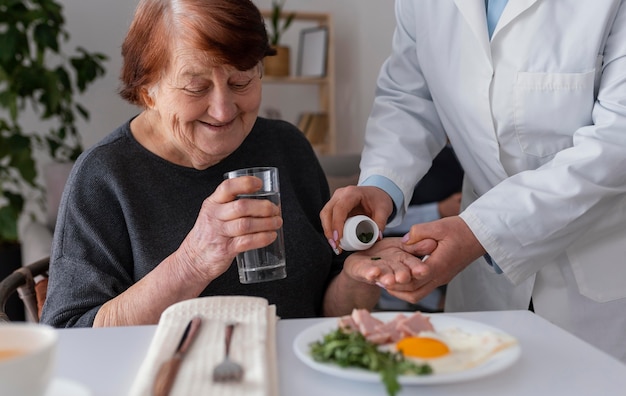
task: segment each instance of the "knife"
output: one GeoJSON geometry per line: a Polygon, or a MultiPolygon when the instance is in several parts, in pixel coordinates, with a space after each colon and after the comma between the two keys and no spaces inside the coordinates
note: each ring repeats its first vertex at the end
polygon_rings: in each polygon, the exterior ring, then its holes
{"type": "Polygon", "coordinates": [[[158,372],[154,383],[153,394],[156,396],[165,396],[169,395],[182,361],[186,353],[189,349],[197,334],[201,324],[201,317],[193,317],[186,327],[184,332],[173,356],[161,365],[158,372]]]}

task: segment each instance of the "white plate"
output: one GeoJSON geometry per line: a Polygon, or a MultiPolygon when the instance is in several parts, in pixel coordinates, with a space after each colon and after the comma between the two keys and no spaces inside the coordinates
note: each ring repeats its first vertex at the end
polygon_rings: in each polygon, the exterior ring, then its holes
{"type": "MultiPolygon", "coordinates": [[[[310,356],[309,345],[314,342],[322,339],[324,335],[338,328],[338,318],[329,318],[329,319],[305,329],[295,338],[293,346],[295,353],[302,362],[314,369],[324,373],[348,379],[371,382],[380,382],[380,374],[358,368],[344,368],[334,364],[317,362],[310,356]]],[[[499,352],[482,364],[467,370],[459,372],[419,376],[413,375],[401,376],[397,379],[401,385],[424,385],[454,383],[487,376],[503,370],[513,364],[521,356],[521,347],[517,344],[499,352]]],[[[436,330],[452,327],[457,327],[468,333],[478,333],[482,331],[491,331],[505,333],[501,330],[478,322],[438,314],[429,316],[432,324],[436,330]]],[[[392,320],[400,312],[379,312],[372,315],[384,321],[392,320]]]]}
{"type": "Polygon", "coordinates": [[[64,378],[54,378],[51,383],[44,396],[92,396],[92,392],[87,388],[83,385],[74,381],[64,378]]]}

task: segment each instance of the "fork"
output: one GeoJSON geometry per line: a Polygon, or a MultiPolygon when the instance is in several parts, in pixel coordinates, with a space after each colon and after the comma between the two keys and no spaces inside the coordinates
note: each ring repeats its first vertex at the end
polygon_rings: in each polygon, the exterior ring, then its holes
{"type": "Polygon", "coordinates": [[[242,380],[244,372],[242,366],[230,359],[230,348],[232,336],[236,323],[230,323],[226,325],[225,338],[225,356],[222,362],[214,368],[213,375],[213,382],[238,382],[242,380]]]}

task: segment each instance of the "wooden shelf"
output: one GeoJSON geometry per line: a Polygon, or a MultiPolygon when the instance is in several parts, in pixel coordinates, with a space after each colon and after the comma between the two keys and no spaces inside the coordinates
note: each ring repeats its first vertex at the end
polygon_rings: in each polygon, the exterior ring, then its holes
{"type": "MultiPolygon", "coordinates": [[[[321,154],[334,154],[336,151],[336,120],[335,97],[335,69],[334,32],[332,20],[332,16],[327,13],[321,13],[290,11],[286,11],[280,14],[282,18],[295,12],[294,23],[289,29],[294,29],[294,25],[297,21],[304,22],[310,22],[315,26],[321,26],[326,27],[328,34],[328,38],[326,60],[326,73],[324,77],[302,77],[293,75],[284,77],[280,77],[264,75],[262,80],[264,84],[284,84],[294,86],[302,85],[307,86],[318,86],[319,110],[302,108],[302,114],[309,112],[314,113],[325,113],[327,116],[328,128],[322,143],[319,143],[320,139],[319,134],[316,135],[314,146],[315,150],[321,154]]],[[[262,12],[263,17],[267,19],[272,15],[271,11],[266,10],[262,12]]],[[[292,50],[292,56],[298,56],[299,49],[292,50]]],[[[269,103],[271,106],[276,104],[269,103]]]]}
{"type": "MultiPolygon", "coordinates": [[[[284,18],[289,15],[294,14],[296,15],[294,19],[304,21],[308,21],[315,22],[319,25],[325,25],[329,24],[330,19],[329,14],[325,13],[308,12],[298,11],[282,11],[281,14],[281,18],[285,19],[284,18]]],[[[271,17],[273,12],[269,10],[262,10],[261,13],[264,18],[271,17]]]]}
{"type": "Polygon", "coordinates": [[[297,77],[299,76],[280,77],[270,76],[264,75],[262,79],[264,83],[271,83],[294,84],[310,84],[314,85],[325,84],[329,84],[329,79],[325,77],[297,77]]]}

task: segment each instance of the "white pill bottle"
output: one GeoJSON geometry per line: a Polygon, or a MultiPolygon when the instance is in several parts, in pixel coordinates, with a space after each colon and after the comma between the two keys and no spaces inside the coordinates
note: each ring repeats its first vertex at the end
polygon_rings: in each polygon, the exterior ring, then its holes
{"type": "Polygon", "coordinates": [[[357,215],[347,219],[344,225],[343,235],[338,245],[345,251],[357,251],[369,249],[378,239],[379,235],[379,229],[376,223],[370,218],[364,215],[357,215]]]}

